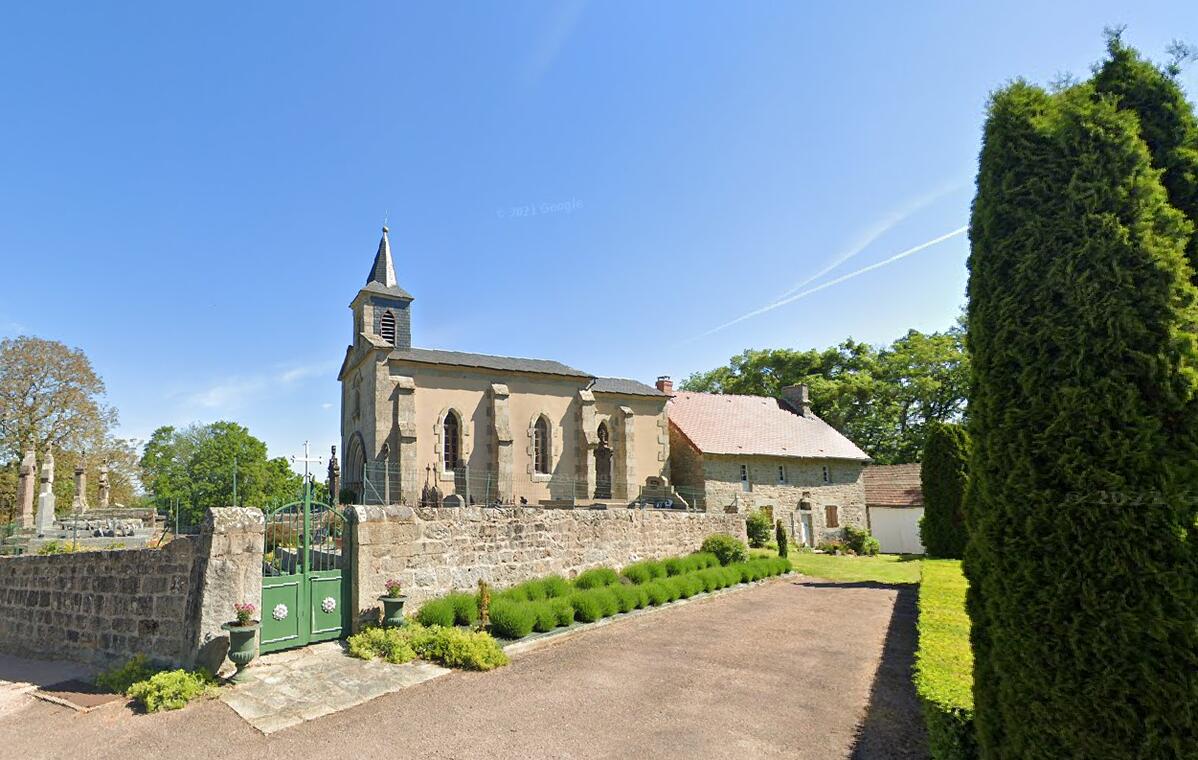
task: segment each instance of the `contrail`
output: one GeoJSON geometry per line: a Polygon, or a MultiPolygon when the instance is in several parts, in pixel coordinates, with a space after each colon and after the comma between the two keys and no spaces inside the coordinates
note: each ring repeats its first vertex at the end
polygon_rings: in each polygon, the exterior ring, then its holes
{"type": "Polygon", "coordinates": [[[942,197],[961,188],[963,183],[956,183],[942,186],[887,214],[875,223],[846,250],[823,268],[778,296],[775,301],[783,299],[800,290],[859,254],[879,238],[920,210],[942,197]]]}
{"type": "Polygon", "coordinates": [[[844,275],[819,285],[778,300],[711,329],[691,339],[693,341],[710,335],[738,323],[788,304],[832,286],[900,260],[966,232],[969,227],[964,226],[908,249],[883,260],[844,275]]]}

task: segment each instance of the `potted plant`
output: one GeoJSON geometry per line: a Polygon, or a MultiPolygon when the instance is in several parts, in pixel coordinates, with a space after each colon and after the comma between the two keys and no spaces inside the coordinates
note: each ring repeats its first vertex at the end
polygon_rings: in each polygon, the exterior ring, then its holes
{"type": "Polygon", "coordinates": [[[236,672],[230,680],[236,683],[240,678],[243,670],[257,655],[256,636],[259,626],[259,622],[253,619],[256,609],[255,605],[248,603],[234,604],[236,619],[221,626],[223,630],[229,633],[230,642],[228,657],[236,667],[236,672]]]}
{"type": "Polygon", "coordinates": [[[387,628],[402,627],[405,623],[403,608],[406,597],[402,592],[401,582],[394,579],[390,579],[385,582],[386,594],[377,598],[383,605],[383,625],[387,628]]]}

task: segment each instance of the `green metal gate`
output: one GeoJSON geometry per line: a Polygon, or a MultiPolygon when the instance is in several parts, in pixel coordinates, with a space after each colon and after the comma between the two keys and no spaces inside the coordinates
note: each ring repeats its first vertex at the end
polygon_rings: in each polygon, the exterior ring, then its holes
{"type": "Polygon", "coordinates": [[[344,513],[328,505],[312,501],[311,485],[306,483],[304,500],[267,511],[261,606],[260,651],[264,653],[297,647],[321,641],[339,638],[348,633],[350,616],[345,602],[350,598],[346,588],[350,577],[345,541],[348,535],[344,513]]]}

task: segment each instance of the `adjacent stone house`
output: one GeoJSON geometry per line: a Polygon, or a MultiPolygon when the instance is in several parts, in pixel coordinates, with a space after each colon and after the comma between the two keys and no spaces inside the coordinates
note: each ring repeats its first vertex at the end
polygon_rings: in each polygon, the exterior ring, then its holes
{"type": "Polygon", "coordinates": [[[784,388],[782,399],[751,396],[682,392],[674,393],[668,377],[658,380],[658,389],[672,394],[667,406],[670,435],[670,471],[674,487],[693,506],[709,512],[748,512],[761,507],[771,512],[774,519],[781,519],[798,541],[811,545],[842,536],[845,524],[866,528],[867,518],[862,472],[870,457],[811,411],[806,385],[784,388]]]}
{"type": "Polygon", "coordinates": [[[539,504],[605,501],[626,503],[637,498],[646,479],[664,477],[669,453],[664,393],[646,384],[621,378],[599,377],[554,361],[412,347],[410,312],[413,297],[398,285],[386,227],[366,282],[352,302],[353,336],[340,370],[343,485],[352,493],[351,501],[373,504],[419,504],[427,486],[460,504],[539,504]]]}

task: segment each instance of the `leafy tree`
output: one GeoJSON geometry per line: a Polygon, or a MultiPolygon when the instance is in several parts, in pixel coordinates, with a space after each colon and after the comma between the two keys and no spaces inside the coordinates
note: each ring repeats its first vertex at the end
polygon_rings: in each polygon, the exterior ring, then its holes
{"type": "Polygon", "coordinates": [[[1171,201],[1140,128],[1147,120],[1107,95],[1109,83],[1084,83],[1054,94],[1018,81],[995,94],[989,106],[970,230],[969,341],[973,371],[968,423],[973,447],[966,510],[969,538],[965,563],[974,655],[975,716],[981,752],[987,758],[1198,757],[1198,536],[1194,536],[1198,507],[1198,415],[1196,406],[1198,295],[1186,257],[1193,227],[1171,201]]]}
{"type": "Polygon", "coordinates": [[[236,505],[264,508],[297,499],[301,492],[301,476],[293,472],[285,458],[268,459],[266,446],[244,427],[232,422],[221,421],[205,425],[194,425],[181,430],[164,426],[154,432],[144,448],[141,462],[146,484],[160,508],[168,507],[178,501],[186,522],[198,522],[208,508],[234,505],[233,484],[236,469],[237,493],[236,505]]]}
{"type": "Polygon", "coordinates": [[[746,530],[749,546],[755,548],[761,548],[765,546],[769,539],[770,527],[770,518],[764,510],[756,510],[746,515],[746,530]]]}
{"type": "Polygon", "coordinates": [[[921,467],[921,480],[924,505],[924,515],[920,523],[921,539],[928,554],[932,557],[962,559],[967,535],[964,522],[963,501],[968,472],[969,442],[967,431],[961,425],[937,423],[930,426],[921,467]]]}
{"type": "Polygon", "coordinates": [[[810,387],[813,411],[881,463],[916,462],[923,448],[928,423],[958,420],[964,413],[968,374],[963,327],[959,325],[943,333],[926,334],[912,330],[886,347],[878,348],[848,339],[838,346],[822,350],[797,351],[788,349],[747,350],[731,359],[728,366],[689,376],[681,385],[682,390],[779,397],[784,386],[805,383],[810,387]]]}

